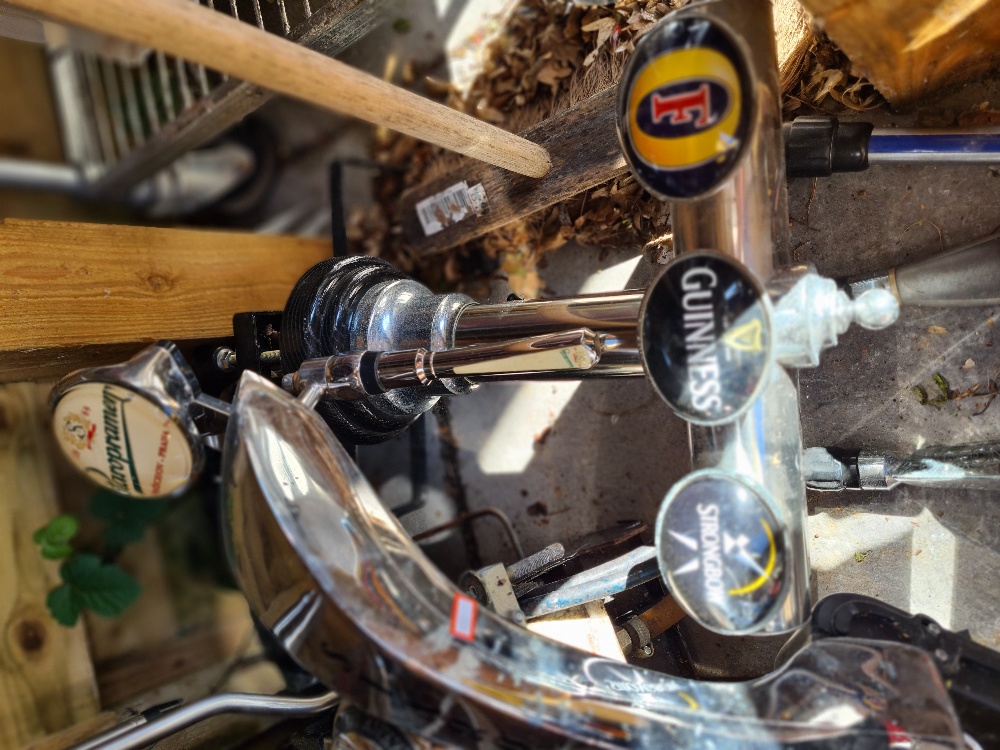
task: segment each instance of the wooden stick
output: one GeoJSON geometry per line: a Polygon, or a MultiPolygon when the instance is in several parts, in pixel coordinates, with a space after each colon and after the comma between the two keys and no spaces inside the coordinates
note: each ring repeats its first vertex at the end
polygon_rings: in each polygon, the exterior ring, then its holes
{"type": "Polygon", "coordinates": [[[530,177],[543,177],[551,166],[545,148],[452,109],[426,99],[256,27],[187,0],[8,0],[10,4],[68,23],[159,50],[316,105],[398,131],[442,147],[530,177]]]}

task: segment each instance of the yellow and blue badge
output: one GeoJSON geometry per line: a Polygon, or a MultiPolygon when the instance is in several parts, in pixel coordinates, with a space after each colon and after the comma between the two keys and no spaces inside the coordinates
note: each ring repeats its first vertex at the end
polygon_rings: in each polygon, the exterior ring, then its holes
{"type": "Polygon", "coordinates": [[[664,21],[640,41],[623,75],[618,104],[619,139],[630,167],[647,189],[666,200],[692,198],[708,193],[728,177],[743,151],[753,103],[748,68],[738,48],[716,23],[705,17],[691,17],[664,21]]]}

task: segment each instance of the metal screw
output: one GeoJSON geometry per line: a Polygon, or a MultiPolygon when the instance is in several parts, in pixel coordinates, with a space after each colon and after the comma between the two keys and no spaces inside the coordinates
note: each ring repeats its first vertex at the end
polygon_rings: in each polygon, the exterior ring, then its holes
{"type": "Polygon", "coordinates": [[[949,658],[948,654],[943,648],[939,648],[934,651],[934,655],[936,659],[942,662],[947,662],[949,658]]]}
{"type": "Polygon", "coordinates": [[[654,648],[648,644],[643,646],[641,650],[647,658],[652,656],[654,652],[654,648]]]}
{"type": "MultiPolygon", "coordinates": [[[[220,371],[228,372],[237,367],[237,356],[234,350],[224,347],[220,347],[215,352],[214,358],[216,366],[220,371]]],[[[261,365],[272,365],[280,363],[281,354],[280,350],[269,350],[260,353],[259,359],[261,365]]]]}
{"type": "Polygon", "coordinates": [[[214,360],[216,368],[223,372],[228,372],[235,368],[237,363],[236,358],[236,354],[232,349],[224,347],[219,347],[214,354],[214,360]]]}
{"type": "Polygon", "coordinates": [[[512,620],[517,624],[523,624],[525,621],[525,614],[521,611],[515,611],[512,615],[512,620]]]}
{"type": "Polygon", "coordinates": [[[940,627],[937,623],[933,622],[927,622],[926,627],[929,633],[935,636],[940,635],[941,631],[940,627]]]}

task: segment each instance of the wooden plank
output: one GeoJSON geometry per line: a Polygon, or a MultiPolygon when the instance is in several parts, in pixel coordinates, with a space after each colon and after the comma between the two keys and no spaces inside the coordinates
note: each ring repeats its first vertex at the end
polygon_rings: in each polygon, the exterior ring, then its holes
{"type": "Polygon", "coordinates": [[[165,338],[183,342],[232,336],[232,315],[237,312],[282,309],[293,285],[308,268],[332,255],[328,241],[224,232],[10,220],[0,223],[0,315],[6,331],[0,339],[0,382],[18,379],[60,376],[69,371],[66,358],[75,365],[94,364],[105,349],[117,357],[143,343],[165,338]],[[53,357],[64,357],[58,368],[52,368],[53,357]]]}
{"type": "Polygon", "coordinates": [[[617,86],[607,89],[525,131],[522,136],[545,147],[552,161],[551,171],[541,180],[526,178],[498,168],[466,160],[457,169],[405,192],[401,199],[400,215],[404,234],[411,245],[419,252],[426,253],[449,248],[586,190],[593,188],[625,173],[627,168],[617,141],[615,105],[617,86]],[[481,217],[470,216],[431,235],[426,234],[417,215],[416,204],[461,182],[470,187],[482,184],[488,205],[481,217]]]}
{"type": "Polygon", "coordinates": [[[5,636],[0,643],[0,750],[11,750],[95,716],[99,711],[98,696],[83,623],[69,630],[53,622],[44,604],[49,590],[59,583],[58,562],[43,560],[31,535],[58,513],[45,437],[41,433],[44,416],[38,412],[37,390],[33,385],[0,386],[0,572],[0,622],[5,636]]]}
{"type": "Polygon", "coordinates": [[[66,750],[111,728],[117,723],[114,712],[105,711],[89,719],[79,722],[68,728],[22,747],[21,750],[66,750]]]}
{"type": "MultiPolygon", "coordinates": [[[[620,151],[616,127],[617,84],[521,133],[523,138],[544,145],[553,163],[550,172],[539,180],[528,180],[508,172],[466,159],[444,174],[405,191],[400,200],[400,221],[406,241],[417,251],[426,254],[448,249],[603,184],[624,174],[628,169],[620,151]],[[421,223],[415,205],[462,182],[469,186],[482,185],[488,205],[480,216],[471,215],[428,236],[421,223]]],[[[796,0],[776,0],[774,21],[778,51],[779,75],[783,88],[791,88],[801,73],[803,56],[814,38],[796,0]]]]}
{"type": "Polygon", "coordinates": [[[137,695],[149,692],[219,663],[228,663],[260,650],[245,602],[239,594],[232,592],[238,611],[209,627],[201,628],[188,636],[176,637],[167,642],[149,646],[143,651],[125,653],[97,663],[97,677],[102,704],[109,707],[131,705],[137,695]]]}
{"type": "Polygon", "coordinates": [[[176,2],[172,0],[104,0],[82,4],[75,0],[7,0],[10,4],[78,26],[159,50],[338,113],[356,117],[523,174],[540,177],[549,170],[548,156],[543,149],[503,130],[277,36],[196,3],[176,2]]]}
{"type": "Polygon", "coordinates": [[[980,0],[800,0],[818,24],[886,98],[895,104],[914,100],[942,87],[959,83],[983,74],[1000,61],[1000,3],[980,0]]]}

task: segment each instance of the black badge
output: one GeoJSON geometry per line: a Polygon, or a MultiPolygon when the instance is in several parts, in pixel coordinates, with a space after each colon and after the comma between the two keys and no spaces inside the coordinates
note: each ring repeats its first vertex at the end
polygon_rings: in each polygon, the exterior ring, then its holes
{"type": "Polygon", "coordinates": [[[716,21],[701,15],[665,19],[640,40],[624,71],[618,97],[618,133],[623,152],[632,171],[650,192],[665,200],[692,198],[711,192],[731,173],[745,150],[755,102],[749,68],[733,39],[716,21]]]}
{"type": "Polygon", "coordinates": [[[656,529],[656,543],[661,573],[671,593],[688,613],[707,628],[724,633],[751,632],[763,627],[780,605],[785,588],[785,537],[783,529],[760,492],[742,480],[719,470],[703,470],[690,475],[672,488],[660,509],[656,529]]]}
{"type": "Polygon", "coordinates": [[[762,288],[744,267],[722,255],[696,253],[684,255],[672,262],[646,292],[641,311],[640,346],[646,373],[661,396],[680,417],[697,424],[712,425],[732,420],[748,407],[761,387],[771,360],[770,319],[762,288]]]}

